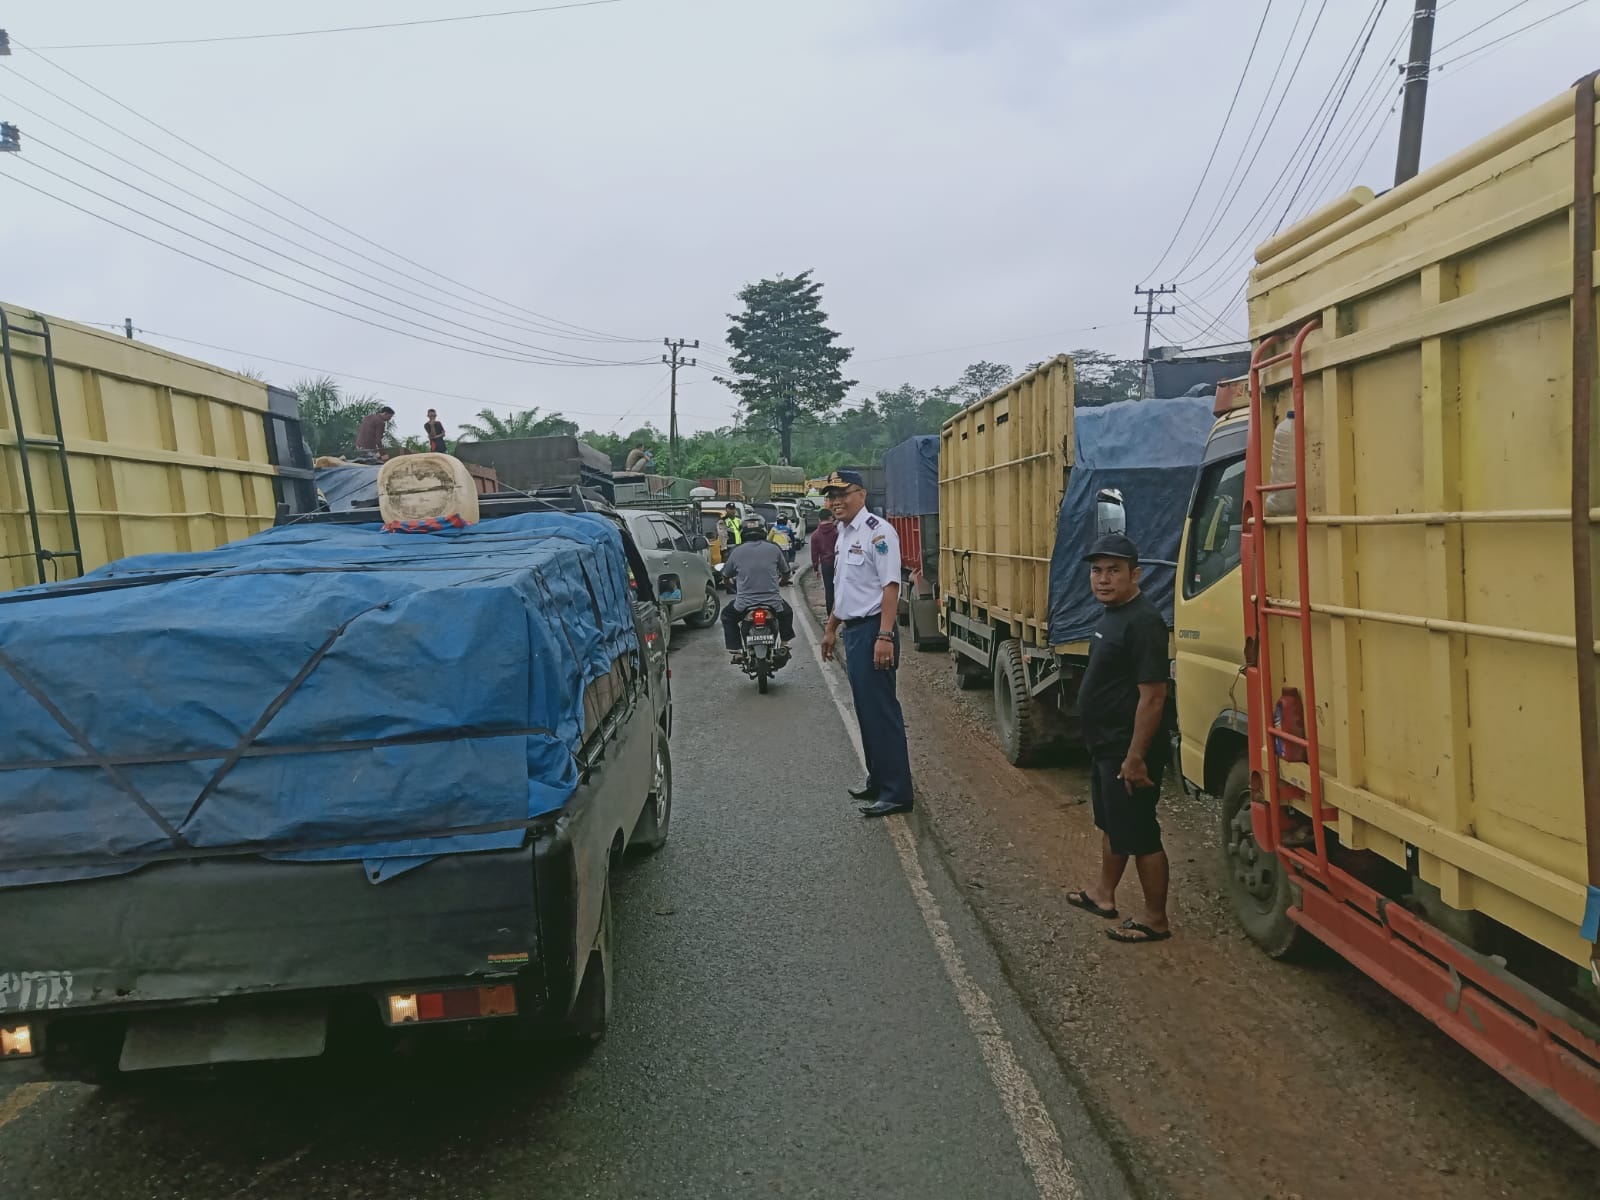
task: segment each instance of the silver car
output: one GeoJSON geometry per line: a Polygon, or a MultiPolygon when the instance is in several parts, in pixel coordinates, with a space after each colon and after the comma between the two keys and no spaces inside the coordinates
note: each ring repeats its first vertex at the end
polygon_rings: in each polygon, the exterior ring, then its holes
{"type": "Polygon", "coordinates": [[[720,614],[721,603],[705,537],[691,536],[664,513],[647,510],[628,510],[623,515],[652,576],[677,575],[681,585],[680,599],[663,602],[671,622],[682,620],[692,628],[704,628],[715,624],[720,614]]]}

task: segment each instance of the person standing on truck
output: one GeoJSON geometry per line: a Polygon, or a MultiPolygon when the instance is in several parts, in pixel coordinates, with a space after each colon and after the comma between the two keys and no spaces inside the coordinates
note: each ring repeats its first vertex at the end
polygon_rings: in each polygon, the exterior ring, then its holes
{"type": "Polygon", "coordinates": [[[446,430],[442,423],[438,420],[436,410],[430,409],[427,413],[424,429],[430,451],[438,453],[446,453],[446,430]]]}
{"type": "Polygon", "coordinates": [[[858,472],[839,469],[830,476],[822,488],[838,522],[835,570],[835,603],[827,623],[821,651],[825,660],[833,658],[841,626],[844,631],[846,666],[869,775],[862,788],[850,790],[851,797],[869,802],[858,811],[868,819],[912,811],[914,798],[903,714],[895,689],[899,649],[897,623],[901,565],[898,535],[886,519],[867,511],[865,482],[858,472]]]}
{"type": "Polygon", "coordinates": [[[380,461],[384,460],[383,443],[389,423],[395,415],[391,406],[384,405],[363,419],[358,430],[355,449],[357,457],[380,461]]]}
{"type": "Polygon", "coordinates": [[[789,581],[789,567],[785,553],[779,545],[762,537],[764,521],[753,515],[744,526],[750,537],[735,548],[725,561],[722,578],[736,582],[735,599],[724,608],[721,616],[726,646],[735,665],[740,661],[742,649],[738,625],[747,612],[758,605],[767,605],[778,613],[779,632],[783,647],[788,650],[794,638],[793,610],[783,599],[780,588],[789,581]]]}
{"type": "Polygon", "coordinates": [[[1068,902],[1108,921],[1118,918],[1114,895],[1131,857],[1146,899],[1143,920],[1128,918],[1106,933],[1111,940],[1128,943],[1164,941],[1171,937],[1167,908],[1169,867],[1156,814],[1166,750],[1160,735],[1170,674],[1168,655],[1169,632],[1161,614],[1139,588],[1140,571],[1137,545],[1123,534],[1107,534],[1097,539],[1084,559],[1089,566],[1091,590],[1105,609],[1090,638],[1089,662],[1079,689],[1079,715],[1091,761],[1091,798],[1095,825],[1102,831],[1101,872],[1096,883],[1068,894],[1068,902]]]}
{"type": "Polygon", "coordinates": [[[818,525],[811,535],[809,550],[812,567],[822,580],[826,614],[832,614],[835,599],[834,576],[835,556],[839,530],[830,508],[825,508],[820,512],[818,525]]]}

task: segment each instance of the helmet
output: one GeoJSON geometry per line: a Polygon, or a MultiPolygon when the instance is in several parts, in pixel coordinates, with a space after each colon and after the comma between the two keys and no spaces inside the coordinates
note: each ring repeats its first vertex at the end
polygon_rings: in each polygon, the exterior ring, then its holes
{"type": "Polygon", "coordinates": [[[746,535],[760,535],[765,529],[766,523],[764,518],[759,515],[751,515],[743,520],[742,527],[746,535]]]}

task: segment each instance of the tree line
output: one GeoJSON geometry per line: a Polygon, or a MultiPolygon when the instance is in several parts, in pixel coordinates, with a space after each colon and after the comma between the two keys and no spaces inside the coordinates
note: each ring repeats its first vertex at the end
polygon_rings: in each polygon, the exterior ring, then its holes
{"type": "MultiPolygon", "coordinates": [[[[717,379],[737,396],[739,413],[729,426],[679,437],[675,462],[665,433],[650,421],[624,434],[587,430],[557,412],[541,413],[536,407],[500,415],[487,408],[458,429],[458,440],[488,441],[531,436],[572,435],[609,455],[619,470],[635,445],[654,449],[657,473],[695,478],[729,475],[735,467],[762,462],[789,462],[817,476],[844,464],[877,464],[885,450],[913,435],[935,433],[951,415],[1041,364],[1031,362],[1019,372],[1007,364],[982,360],[969,365],[949,384],[925,388],[908,383],[874,392],[859,404],[846,404],[845,397],[857,384],[843,375],[852,351],[841,345],[821,306],[822,285],[808,271],[750,284],[737,294],[742,310],[728,316],[729,375],[717,379]]],[[[384,402],[376,394],[344,394],[334,380],[323,378],[296,383],[303,431],[314,455],[344,455],[353,450],[359,422],[384,402]]],[[[1139,397],[1142,381],[1142,364],[1092,349],[1074,350],[1077,406],[1091,406],[1139,397]]],[[[397,435],[397,445],[413,452],[427,449],[419,423],[417,433],[397,435]]]]}

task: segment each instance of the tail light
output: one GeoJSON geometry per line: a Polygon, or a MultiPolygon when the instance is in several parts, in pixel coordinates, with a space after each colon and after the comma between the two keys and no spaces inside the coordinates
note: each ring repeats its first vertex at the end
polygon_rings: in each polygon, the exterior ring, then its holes
{"type": "Polygon", "coordinates": [[[460,988],[418,993],[392,994],[387,997],[389,1024],[393,1025],[516,1015],[517,1007],[514,988],[508,984],[486,987],[460,988]]]}
{"type": "Polygon", "coordinates": [[[767,614],[764,609],[758,608],[753,611],[751,619],[753,624],[758,627],[766,625],[767,620],[767,614]]]}
{"type": "Polygon", "coordinates": [[[28,1057],[35,1054],[35,1050],[32,1030],[30,1024],[22,1024],[10,1027],[0,1027],[0,1057],[28,1057]]]}

